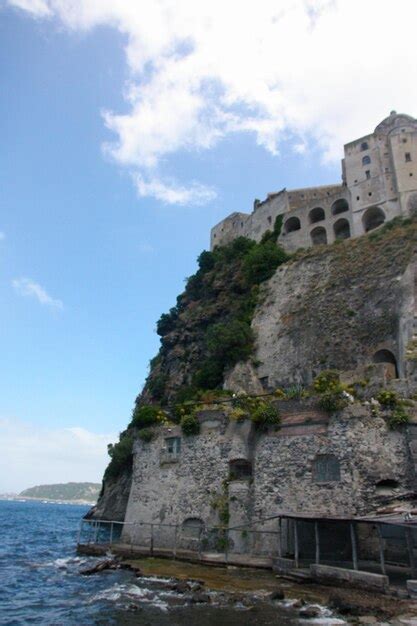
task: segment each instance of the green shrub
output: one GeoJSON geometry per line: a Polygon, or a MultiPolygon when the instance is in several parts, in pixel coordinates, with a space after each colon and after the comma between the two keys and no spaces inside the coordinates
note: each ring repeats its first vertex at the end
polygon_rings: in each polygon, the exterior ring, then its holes
{"type": "Polygon", "coordinates": [[[376,399],[382,406],[392,408],[397,406],[399,402],[398,394],[394,391],[384,389],[379,392],[376,399]]]}
{"type": "Polygon", "coordinates": [[[165,395],[166,384],[168,379],[168,375],[161,372],[158,374],[150,375],[147,380],[147,386],[153,398],[157,400],[162,400],[165,395]]]}
{"type": "Polygon", "coordinates": [[[223,376],[224,366],[221,360],[210,359],[204,362],[202,366],[195,374],[193,378],[193,382],[196,387],[204,390],[213,389],[220,386],[223,380],[223,376]]]}
{"type": "Polygon", "coordinates": [[[133,436],[126,431],[122,433],[121,432],[119,441],[115,444],[108,444],[108,453],[111,460],[105,471],[104,480],[117,477],[124,471],[130,471],[132,467],[133,461],[132,449],[133,445],[133,436]]]}
{"type": "Polygon", "coordinates": [[[338,370],[324,370],[317,376],[313,382],[313,387],[316,392],[320,394],[329,391],[334,391],[339,387],[340,383],[340,378],[338,370]]]}
{"type": "Polygon", "coordinates": [[[161,407],[154,405],[136,405],[133,411],[132,418],[130,425],[132,427],[140,428],[144,428],[156,424],[159,420],[161,412],[161,407]]]}
{"type": "Polygon", "coordinates": [[[343,392],[343,388],[339,387],[338,388],[331,390],[326,391],[321,394],[319,401],[319,406],[324,410],[331,413],[334,412],[339,411],[346,407],[349,403],[348,399],[343,392]]]}
{"type": "Polygon", "coordinates": [[[178,317],[178,311],[177,307],[172,307],[168,313],[163,313],[160,317],[158,321],[156,326],[156,330],[157,334],[163,337],[173,330],[175,328],[175,324],[178,317]]]}
{"type": "Polygon", "coordinates": [[[197,259],[198,264],[201,271],[206,272],[211,270],[214,268],[216,260],[216,255],[212,252],[204,250],[197,259]]]}
{"type": "Polygon", "coordinates": [[[249,324],[239,320],[235,319],[228,322],[222,322],[215,324],[209,328],[206,338],[207,347],[211,356],[224,367],[233,365],[242,360],[246,360],[252,354],[254,339],[254,334],[249,324]]]}
{"type": "Polygon", "coordinates": [[[153,439],[155,434],[153,430],[150,428],[144,428],[139,431],[138,436],[144,443],[149,443],[153,439]]]}
{"type": "Polygon", "coordinates": [[[402,404],[400,404],[394,408],[390,415],[388,419],[388,424],[390,429],[394,429],[399,427],[409,422],[410,421],[410,417],[402,404]]]}
{"type": "Polygon", "coordinates": [[[286,252],[275,244],[273,240],[269,240],[254,247],[249,251],[244,260],[243,267],[244,274],[249,283],[254,284],[258,284],[270,278],[274,273],[277,267],[289,259],[286,252]]]}
{"type": "Polygon", "coordinates": [[[197,435],[200,431],[200,424],[195,414],[194,413],[185,414],[181,419],[180,423],[182,431],[186,436],[197,435]]]}
{"type": "Polygon", "coordinates": [[[279,410],[271,403],[263,400],[259,400],[255,405],[250,414],[251,419],[253,423],[257,426],[261,428],[266,428],[271,426],[275,426],[279,425],[281,421],[280,416],[279,410]]]}

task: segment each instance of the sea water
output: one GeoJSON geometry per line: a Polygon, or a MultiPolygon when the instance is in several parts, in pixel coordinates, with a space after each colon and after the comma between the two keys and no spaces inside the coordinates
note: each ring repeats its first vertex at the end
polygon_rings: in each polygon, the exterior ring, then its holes
{"type": "Polygon", "coordinates": [[[91,576],[82,576],[79,571],[92,565],[97,559],[77,556],[75,548],[80,519],[89,509],[85,506],[35,502],[0,501],[0,625],[42,624],[47,625],[121,624],[143,626],[231,626],[292,625],[301,623],[295,611],[287,606],[275,604],[249,607],[228,604],[221,594],[212,593],[210,605],[189,605],[179,593],[172,590],[172,582],[155,577],[137,577],[128,570],[107,571],[91,576]]]}

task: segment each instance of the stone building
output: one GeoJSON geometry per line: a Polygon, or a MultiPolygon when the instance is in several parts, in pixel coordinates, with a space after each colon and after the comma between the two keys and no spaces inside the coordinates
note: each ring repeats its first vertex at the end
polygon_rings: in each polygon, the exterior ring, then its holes
{"type": "Polygon", "coordinates": [[[245,236],[258,241],[267,230],[273,228],[276,217],[283,214],[284,220],[279,243],[289,251],[314,245],[330,243],[338,239],[357,237],[398,216],[406,216],[417,207],[417,120],[410,116],[393,112],[375,128],[373,133],[355,140],[345,145],[342,163],[342,184],[331,185],[290,190],[284,189],[276,193],[270,193],[263,202],[255,201],[252,213],[234,212],[213,228],[211,232],[211,248],[225,244],[239,236],[245,236]]]}

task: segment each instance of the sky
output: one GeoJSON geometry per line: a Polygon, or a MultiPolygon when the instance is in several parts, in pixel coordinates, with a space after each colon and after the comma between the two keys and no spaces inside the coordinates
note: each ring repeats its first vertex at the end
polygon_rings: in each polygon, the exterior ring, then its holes
{"type": "Polygon", "coordinates": [[[196,256],[209,245],[209,229],[232,211],[250,212],[254,199],[280,189],[339,182],[343,144],[368,133],[392,110],[417,115],[416,53],[414,27],[417,10],[414,0],[397,0],[395,7],[385,0],[265,0],[244,2],[209,0],[0,0],[0,382],[0,493],[18,491],[35,484],[75,480],[99,482],[107,462],[107,443],[115,441],[130,419],[133,403],[146,377],[149,362],[160,346],[154,327],[161,313],[169,309],[184,286],[184,279],[196,270],[196,256]]]}

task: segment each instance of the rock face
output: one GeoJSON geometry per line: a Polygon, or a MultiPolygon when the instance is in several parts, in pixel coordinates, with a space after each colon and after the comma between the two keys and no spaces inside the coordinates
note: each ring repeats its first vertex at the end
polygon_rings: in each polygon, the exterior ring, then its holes
{"type": "Polygon", "coordinates": [[[124,519],[131,486],[131,473],[127,471],[121,474],[116,478],[105,480],[103,484],[103,489],[96,506],[91,509],[86,517],[112,521],[123,521],[124,519]]]}
{"type": "Polygon", "coordinates": [[[402,233],[396,231],[381,239],[373,239],[369,236],[311,253],[280,267],[274,276],[264,287],[264,298],[256,311],[252,324],[257,336],[256,358],[260,363],[257,375],[273,388],[299,383],[309,384],[322,369],[350,370],[360,365],[372,362],[374,354],[383,349],[388,350],[394,355],[400,378],[406,375],[405,351],[413,335],[414,312],[417,308],[415,301],[415,287],[416,265],[412,257],[416,233],[414,227],[402,233]]]}

